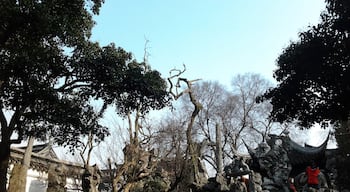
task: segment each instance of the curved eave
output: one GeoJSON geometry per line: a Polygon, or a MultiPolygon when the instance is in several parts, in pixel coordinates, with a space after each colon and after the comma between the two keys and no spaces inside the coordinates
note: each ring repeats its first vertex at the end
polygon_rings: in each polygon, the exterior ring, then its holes
{"type": "Polygon", "coordinates": [[[306,146],[305,147],[300,145],[288,138],[288,142],[290,149],[288,154],[289,158],[290,159],[292,164],[301,164],[308,163],[312,160],[316,160],[324,156],[329,138],[329,135],[328,135],[325,141],[319,146],[318,147],[306,146]]]}

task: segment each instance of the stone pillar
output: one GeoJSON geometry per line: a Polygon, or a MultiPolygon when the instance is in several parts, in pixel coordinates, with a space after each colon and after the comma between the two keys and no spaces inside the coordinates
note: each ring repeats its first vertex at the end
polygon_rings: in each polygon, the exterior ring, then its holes
{"type": "Polygon", "coordinates": [[[217,122],[216,127],[216,150],[215,154],[216,158],[216,166],[217,164],[216,172],[217,170],[216,178],[216,182],[220,183],[220,189],[221,191],[225,191],[229,190],[229,187],[227,186],[227,182],[223,175],[223,156],[221,136],[221,128],[217,122]]]}

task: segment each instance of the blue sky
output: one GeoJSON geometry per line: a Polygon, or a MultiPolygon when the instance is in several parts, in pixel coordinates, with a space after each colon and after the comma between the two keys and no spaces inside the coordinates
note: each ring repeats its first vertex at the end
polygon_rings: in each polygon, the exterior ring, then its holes
{"type": "Polygon", "coordinates": [[[167,77],[170,70],[175,67],[181,69],[183,62],[187,67],[187,71],[183,76],[189,79],[198,79],[218,81],[223,84],[229,86],[233,75],[252,72],[261,74],[273,82],[272,73],[275,68],[275,60],[292,39],[297,39],[297,34],[308,26],[319,22],[319,15],[325,8],[324,0],[208,0],[178,0],[174,1],[162,0],[106,0],[101,10],[100,15],[95,17],[96,25],[93,30],[92,39],[99,42],[103,45],[113,42],[134,54],[138,60],[142,60],[144,54],[145,40],[149,40],[148,49],[149,55],[149,62],[153,68],[161,72],[163,77],[167,77]]]}

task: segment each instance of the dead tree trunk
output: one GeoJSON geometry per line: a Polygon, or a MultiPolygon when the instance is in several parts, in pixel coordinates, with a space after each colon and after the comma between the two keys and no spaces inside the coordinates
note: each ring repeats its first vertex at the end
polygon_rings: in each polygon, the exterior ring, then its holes
{"type": "Polygon", "coordinates": [[[184,78],[181,78],[180,75],[186,71],[185,67],[184,65],[184,70],[173,70],[169,72],[176,72],[176,74],[168,78],[168,81],[170,85],[169,92],[174,98],[176,100],[184,94],[188,94],[191,102],[193,104],[194,108],[193,112],[192,112],[190,120],[188,124],[186,132],[187,148],[187,152],[186,156],[188,155],[190,158],[191,166],[193,170],[193,180],[194,184],[198,186],[201,185],[199,175],[199,154],[197,154],[195,149],[196,147],[193,141],[192,136],[192,132],[195,121],[196,118],[202,108],[202,105],[198,102],[193,93],[192,85],[193,83],[194,82],[199,80],[188,80],[184,78]],[[180,92],[178,92],[178,88],[180,88],[181,81],[182,82],[186,83],[187,88],[180,92]],[[173,89],[174,88],[172,80],[175,78],[177,78],[175,93],[173,89]]]}
{"type": "Polygon", "coordinates": [[[195,119],[199,112],[202,108],[202,106],[195,98],[192,92],[192,88],[190,83],[186,80],[185,79],[183,80],[187,83],[189,90],[188,95],[189,93],[190,99],[191,101],[194,106],[194,109],[192,113],[190,121],[187,127],[186,133],[187,145],[189,154],[194,172],[194,182],[197,183],[200,181],[198,174],[199,172],[199,168],[198,161],[199,157],[196,153],[195,147],[194,143],[192,139],[192,132],[195,119]]]}
{"type": "Polygon", "coordinates": [[[129,125],[128,132],[129,130],[130,143],[125,146],[123,150],[124,156],[124,162],[122,166],[117,170],[117,174],[113,180],[113,192],[121,191],[122,190],[126,192],[133,189],[140,181],[148,177],[150,177],[153,172],[156,165],[153,161],[154,157],[153,151],[142,150],[141,142],[139,142],[139,134],[141,126],[140,127],[139,121],[141,117],[140,106],[135,112],[135,118],[133,122],[131,112],[127,113],[128,121],[129,125]],[[121,189],[118,189],[118,182],[120,186],[122,184],[121,189]]]}

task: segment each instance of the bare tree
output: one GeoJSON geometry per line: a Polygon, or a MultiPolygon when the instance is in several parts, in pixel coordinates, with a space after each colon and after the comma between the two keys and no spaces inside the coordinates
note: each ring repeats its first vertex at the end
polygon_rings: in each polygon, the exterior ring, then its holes
{"type": "Polygon", "coordinates": [[[240,139],[252,140],[255,142],[261,142],[265,138],[267,133],[271,132],[272,126],[272,122],[267,118],[272,107],[267,103],[257,103],[256,98],[266,91],[269,88],[273,85],[259,74],[247,73],[247,74],[235,76],[232,80],[232,91],[236,98],[236,108],[234,118],[232,119],[236,125],[231,132],[231,141],[234,148],[238,149],[241,144],[240,139]]]}
{"type": "MultiPolygon", "coordinates": [[[[256,103],[256,98],[273,85],[259,74],[248,73],[243,75],[238,75],[233,78],[231,90],[228,89],[216,82],[202,82],[193,86],[193,91],[196,97],[203,107],[199,113],[194,128],[198,134],[196,138],[200,140],[206,140],[210,145],[204,157],[215,169],[217,164],[215,155],[216,146],[212,144],[215,143],[215,130],[216,124],[220,125],[223,134],[222,135],[224,157],[230,160],[236,155],[241,155],[245,148],[242,144],[242,138],[251,145],[255,145],[263,140],[271,133],[275,133],[280,134],[284,130],[292,127],[288,124],[280,124],[272,122],[268,117],[271,110],[271,106],[268,102],[260,103],[256,103]]],[[[191,104],[188,100],[183,100],[184,108],[185,111],[191,104]]]]}
{"type": "MultiPolygon", "coordinates": [[[[202,111],[199,113],[195,128],[198,130],[198,138],[207,142],[209,148],[203,156],[206,161],[216,169],[218,169],[217,164],[218,164],[217,159],[219,158],[214,155],[217,150],[217,143],[216,138],[217,126],[222,133],[222,140],[223,142],[221,150],[229,149],[229,132],[230,128],[234,127],[233,121],[231,120],[235,114],[236,106],[236,97],[230,92],[222,85],[217,82],[203,82],[194,86],[194,91],[199,101],[202,103],[203,107],[202,111]]],[[[226,155],[230,153],[225,152],[226,155]]]]}
{"type": "Polygon", "coordinates": [[[262,75],[251,73],[247,73],[247,74],[235,76],[232,80],[232,91],[236,98],[236,105],[235,114],[233,117],[232,121],[234,121],[236,126],[232,128],[230,134],[233,148],[239,149],[242,145],[242,138],[251,145],[255,145],[260,142],[265,141],[269,134],[279,134],[286,133],[290,131],[296,132],[295,124],[291,123],[287,123],[281,124],[273,121],[268,117],[272,109],[272,105],[268,101],[257,103],[256,101],[257,97],[273,86],[271,82],[261,76],[262,75]]]}
{"type": "Polygon", "coordinates": [[[157,155],[160,160],[160,166],[168,172],[171,173],[169,178],[171,181],[170,191],[185,191],[185,184],[183,184],[186,177],[189,173],[187,168],[186,170],[187,163],[186,160],[187,141],[186,140],[186,130],[185,128],[187,124],[189,119],[188,115],[181,110],[173,109],[165,114],[157,126],[157,130],[155,136],[152,143],[157,150],[157,155]]]}
{"type": "Polygon", "coordinates": [[[97,188],[101,181],[101,176],[99,168],[96,164],[92,166],[90,164],[93,149],[105,138],[100,139],[95,136],[97,134],[102,134],[109,135],[108,128],[103,126],[99,122],[107,108],[107,104],[105,101],[99,111],[94,110],[91,106],[87,106],[81,115],[81,120],[83,123],[88,134],[86,138],[82,138],[79,145],[75,146],[74,150],[79,152],[79,154],[84,165],[84,172],[82,176],[82,187],[84,192],[97,192],[97,188]]]}
{"type": "Polygon", "coordinates": [[[125,131],[125,127],[124,125],[125,121],[114,113],[113,112],[114,108],[109,108],[110,112],[107,112],[105,117],[101,123],[109,127],[110,133],[101,144],[97,146],[97,150],[94,151],[94,157],[97,159],[101,166],[101,168],[108,169],[112,166],[112,170],[113,169],[117,168],[117,164],[121,164],[123,160],[123,155],[122,150],[126,143],[129,142],[129,133],[125,131]]]}
{"type": "MultiPolygon", "coordinates": [[[[187,147],[186,152],[186,158],[189,157],[190,163],[188,168],[191,168],[192,172],[192,178],[190,177],[194,185],[200,186],[204,184],[202,179],[200,175],[200,169],[199,171],[201,165],[199,161],[201,154],[201,146],[195,143],[193,139],[193,131],[195,124],[196,119],[203,107],[201,103],[198,100],[196,96],[193,91],[193,86],[194,82],[198,81],[200,79],[189,80],[180,76],[186,71],[185,64],[183,70],[178,70],[174,69],[170,71],[170,77],[167,79],[170,85],[169,92],[173,97],[176,100],[183,96],[187,94],[191,104],[193,108],[188,123],[187,121],[186,136],[187,147]],[[184,87],[180,87],[183,85],[184,83],[184,87]]],[[[184,164],[186,165],[187,160],[184,164]]]]}

